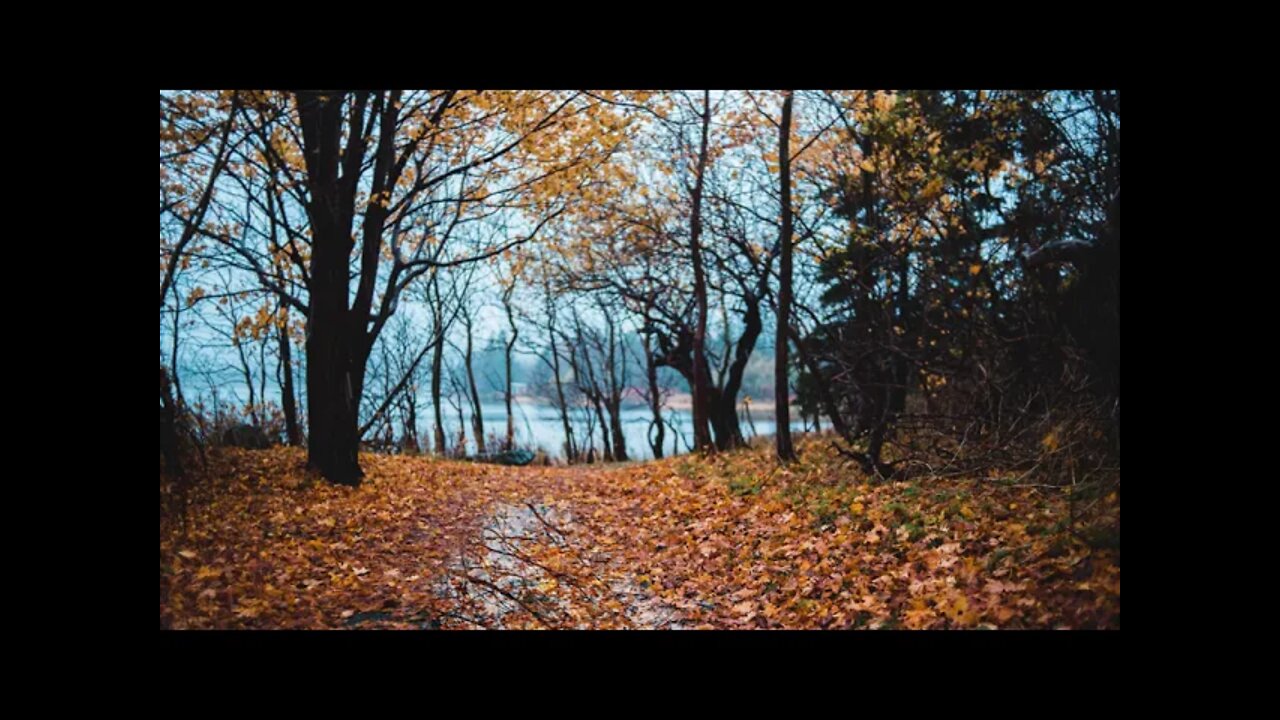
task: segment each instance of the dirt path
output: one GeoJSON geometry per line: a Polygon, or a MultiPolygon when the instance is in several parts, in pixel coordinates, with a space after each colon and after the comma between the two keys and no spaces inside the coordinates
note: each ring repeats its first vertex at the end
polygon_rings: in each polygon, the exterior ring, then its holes
{"type": "Polygon", "coordinates": [[[492,509],[479,532],[467,538],[460,553],[449,566],[449,576],[439,587],[441,595],[469,608],[478,627],[507,627],[509,618],[531,616],[539,625],[549,628],[593,628],[594,613],[585,612],[585,607],[613,609],[612,618],[624,627],[640,629],[681,629],[679,612],[650,593],[628,573],[612,564],[611,554],[591,550],[584,526],[574,521],[573,511],[558,504],[548,504],[531,498],[519,503],[500,503],[492,509]],[[563,558],[553,566],[546,558],[563,558]]]}
{"type": "Polygon", "coordinates": [[[616,546],[608,540],[609,523],[584,522],[594,509],[587,506],[599,498],[598,490],[611,488],[610,474],[627,468],[621,465],[605,469],[587,467],[513,468],[481,465],[479,471],[497,490],[443,524],[437,515],[422,515],[414,520],[420,527],[432,529],[410,533],[411,546],[401,544],[392,573],[417,579],[424,564],[413,562],[414,554],[433,555],[439,571],[421,576],[430,609],[420,602],[384,610],[354,612],[345,618],[345,626],[355,628],[394,628],[579,629],[602,628],[637,629],[685,629],[682,612],[653,593],[650,578],[640,579],[620,561],[616,546]],[[448,548],[441,559],[440,548],[448,548]]]}

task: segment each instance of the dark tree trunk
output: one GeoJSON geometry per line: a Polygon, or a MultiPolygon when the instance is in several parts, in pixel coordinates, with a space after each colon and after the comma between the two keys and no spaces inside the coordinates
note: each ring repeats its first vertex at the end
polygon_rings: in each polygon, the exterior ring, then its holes
{"type": "Polygon", "coordinates": [[[603,404],[598,394],[592,395],[592,401],[601,430],[603,453],[603,460],[608,463],[614,459],[612,444],[610,437],[610,428],[609,424],[606,420],[603,404]]]}
{"type": "Polygon", "coordinates": [[[464,360],[472,405],[473,413],[472,419],[473,431],[476,441],[478,454],[483,454],[487,451],[485,447],[484,428],[481,404],[481,399],[475,379],[472,358],[473,354],[472,329],[469,317],[464,324],[466,328],[466,340],[464,360]]]}
{"type": "Polygon", "coordinates": [[[617,373],[618,358],[615,323],[612,317],[602,305],[608,327],[608,356],[607,369],[609,381],[609,394],[606,404],[610,420],[610,427],[613,437],[614,460],[621,462],[628,460],[621,415],[621,403],[627,380],[625,347],[621,355],[621,380],[617,373]]]}
{"type": "Polygon", "coordinates": [[[728,450],[745,445],[745,440],[742,436],[734,399],[717,389],[713,389],[710,422],[714,433],[716,450],[728,450]]]}
{"type": "Polygon", "coordinates": [[[782,224],[780,241],[780,271],[775,346],[775,391],[776,451],[778,459],[785,464],[795,459],[790,429],[787,331],[789,327],[792,286],[792,218],[789,137],[791,125],[793,94],[787,90],[783,104],[779,141],[779,159],[782,224]]]}
{"type": "Polygon", "coordinates": [[[421,451],[418,439],[416,405],[416,383],[406,395],[404,410],[404,430],[405,436],[402,442],[404,449],[414,455],[421,451]]]}
{"type": "Polygon", "coordinates": [[[451,375],[451,384],[454,389],[454,394],[459,398],[456,407],[458,415],[458,437],[455,449],[455,455],[458,457],[465,457],[467,452],[466,443],[466,426],[463,407],[468,401],[465,389],[461,387],[456,378],[451,375]]]}
{"type": "Polygon", "coordinates": [[[874,424],[870,436],[864,466],[864,471],[876,474],[881,466],[881,458],[888,420],[888,406],[886,402],[885,411],[880,420],[874,424]]]}
{"type": "Polygon", "coordinates": [[[249,415],[252,425],[256,427],[261,427],[257,412],[257,406],[251,369],[248,359],[245,354],[244,346],[240,339],[233,334],[232,341],[236,348],[241,365],[241,371],[244,377],[248,393],[248,405],[249,415]]]}
{"type": "Polygon", "coordinates": [[[266,352],[267,342],[265,337],[258,345],[259,353],[259,399],[264,408],[262,418],[265,423],[266,417],[265,412],[265,408],[267,393],[267,373],[266,352]]]}
{"type": "Polygon", "coordinates": [[[716,429],[717,448],[725,450],[745,445],[738,420],[737,409],[737,397],[740,390],[746,366],[763,327],[758,298],[749,293],[744,299],[746,310],[743,317],[744,329],[735,347],[733,360],[729,367],[722,388],[713,389],[713,425],[716,429]]]}
{"type": "MultiPolygon", "coordinates": [[[[584,332],[575,311],[574,324],[576,334],[576,343],[571,344],[570,363],[580,391],[586,398],[595,414],[601,433],[604,461],[611,461],[613,456],[609,425],[605,418],[601,389],[596,379],[589,350],[584,332]],[[579,349],[581,353],[581,361],[578,358],[579,349]]],[[[587,435],[591,436],[591,428],[588,428],[587,435]]]]}
{"type": "MultiPolygon", "coordinates": [[[[715,443],[703,450],[728,449],[742,445],[743,441],[736,414],[736,397],[740,388],[744,370],[762,326],[758,310],[758,299],[748,296],[744,332],[737,345],[733,362],[728,369],[726,381],[723,388],[708,386],[708,422],[715,435],[715,443]]],[[[663,352],[657,359],[657,364],[670,366],[679,372],[691,386],[699,371],[703,377],[711,377],[706,355],[693,352],[692,336],[683,327],[675,345],[663,333],[655,333],[663,352]]]]}
{"type": "Polygon", "coordinates": [[[442,362],[443,356],[443,336],[441,332],[433,349],[431,389],[434,417],[434,430],[433,435],[435,454],[444,456],[447,452],[442,409],[442,390],[441,385],[443,366],[442,362]]]}
{"type": "Polygon", "coordinates": [[[180,318],[182,302],[178,295],[176,286],[173,286],[175,305],[173,328],[173,338],[171,346],[170,371],[170,378],[172,382],[174,397],[180,405],[186,402],[183,397],[178,368],[178,355],[181,330],[180,318]]]}
{"type": "Polygon", "coordinates": [[[628,456],[625,444],[625,437],[622,424],[620,399],[615,397],[606,404],[606,408],[609,414],[610,425],[613,441],[613,456],[615,461],[622,462],[628,460],[628,456]]]}
{"type": "Polygon", "coordinates": [[[518,336],[518,329],[515,322],[513,307],[511,300],[511,288],[503,293],[503,303],[511,333],[505,348],[505,390],[504,397],[506,408],[506,449],[511,449],[515,447],[514,438],[515,430],[512,404],[513,400],[512,360],[513,352],[518,336]]]}
{"type": "MultiPolygon", "coordinates": [[[[351,353],[350,341],[334,328],[326,331],[324,303],[314,291],[312,297],[313,328],[307,343],[308,362],[307,367],[309,464],[332,482],[356,486],[363,474],[358,462],[358,399],[362,390],[365,357],[351,353]]],[[[313,285],[321,274],[313,270],[313,285]]],[[[319,264],[318,251],[313,258],[313,264],[319,264]]],[[[345,266],[341,272],[345,282],[345,266]]]]}
{"type": "Polygon", "coordinates": [[[370,203],[364,210],[361,234],[359,283],[350,306],[350,264],[355,246],[353,227],[359,186],[372,124],[364,122],[367,108],[380,124],[368,189],[371,197],[379,197],[393,189],[399,170],[394,168],[395,134],[400,93],[354,92],[347,117],[347,147],[342,148],[345,91],[300,91],[295,94],[301,127],[308,188],[307,212],[313,235],[310,267],[307,354],[308,441],[309,465],[337,484],[358,485],[363,473],[358,464],[359,428],[358,410],[363,388],[365,365],[377,331],[368,327],[382,245],[382,232],[388,209],[380,203],[370,203]]]}
{"type": "MultiPolygon", "coordinates": [[[[704,102],[700,143],[692,200],[690,247],[694,276],[694,289],[697,307],[697,314],[693,340],[693,352],[696,357],[704,357],[708,316],[707,287],[701,252],[700,239],[702,229],[701,210],[707,154],[710,116],[709,91],[704,91],[704,102]]],[[[709,427],[710,401],[710,379],[704,362],[694,362],[692,383],[691,383],[695,448],[701,451],[708,451],[713,449],[709,427]]]]}
{"type": "MultiPolygon", "coordinates": [[[[298,423],[292,360],[292,344],[289,335],[289,307],[282,298],[276,308],[281,321],[277,328],[278,352],[278,378],[281,388],[281,399],[286,428],[286,443],[297,448],[303,444],[298,423]]],[[[266,194],[270,232],[270,242],[273,247],[280,247],[278,235],[279,225],[277,221],[274,186],[276,177],[272,175],[271,187],[266,194]]],[[[277,265],[277,273],[283,275],[282,269],[277,265]]]]}
{"type": "Polygon", "coordinates": [[[646,359],[646,366],[649,394],[649,403],[653,418],[652,423],[655,430],[650,440],[655,459],[661,459],[663,455],[663,443],[665,428],[661,413],[661,399],[658,381],[657,365],[651,348],[652,340],[651,334],[645,333],[643,343],[646,359]]]}
{"type": "Polygon", "coordinates": [[[506,415],[506,428],[505,445],[506,449],[511,449],[515,447],[514,438],[515,432],[512,402],[512,369],[511,344],[508,344],[505,357],[506,385],[504,395],[506,415]]]}
{"type": "Polygon", "coordinates": [[[577,458],[577,452],[569,416],[569,411],[564,392],[557,344],[555,338],[554,322],[551,327],[550,338],[551,357],[554,383],[565,437],[566,462],[573,463],[577,458]]]}
{"type": "Polygon", "coordinates": [[[168,474],[175,477],[183,475],[183,469],[178,450],[176,414],[177,410],[168,374],[165,368],[160,366],[160,437],[161,453],[165,461],[165,469],[168,474]]]}
{"type": "Polygon", "coordinates": [[[285,312],[285,327],[278,332],[279,348],[282,380],[281,389],[283,409],[285,420],[287,441],[290,446],[301,446],[302,442],[297,415],[297,407],[295,395],[291,351],[291,342],[288,336],[287,311],[282,309],[281,312],[285,312]]]}
{"type": "MultiPolygon", "coordinates": [[[[892,379],[894,375],[892,368],[887,378],[879,359],[873,356],[873,376],[878,382],[872,385],[868,393],[871,403],[871,412],[867,413],[870,429],[867,451],[862,459],[864,471],[870,474],[882,475],[881,455],[892,415],[892,379]]],[[[878,181],[878,164],[875,172],[863,173],[864,191],[866,196],[867,220],[873,244],[879,244],[883,238],[880,213],[877,205],[878,181]]],[[[870,138],[866,138],[862,149],[868,157],[875,157],[875,144],[870,138]]],[[[866,318],[877,312],[875,300],[864,298],[869,309],[861,314],[866,318]]],[[[892,338],[892,329],[886,329],[892,338]]]]}
{"type": "Polygon", "coordinates": [[[897,346],[894,356],[894,386],[892,398],[892,409],[895,414],[904,413],[911,370],[905,349],[913,347],[913,323],[910,314],[909,270],[910,264],[910,253],[905,250],[898,262],[897,323],[902,328],[903,334],[891,342],[897,346]]]}
{"type": "MultiPolygon", "coordinates": [[[[344,154],[341,147],[343,93],[298,92],[297,97],[310,194],[307,208],[313,235],[309,288],[310,300],[307,343],[308,464],[327,479],[338,484],[358,485],[363,473],[358,463],[358,409],[367,351],[364,341],[364,316],[353,317],[348,305],[349,287],[349,263],[354,243],[351,232],[354,209],[355,177],[351,175],[353,163],[357,168],[361,159],[350,146],[344,154]],[[339,161],[347,172],[339,178],[339,161]]],[[[358,105],[359,114],[363,114],[363,100],[358,105]]]]}

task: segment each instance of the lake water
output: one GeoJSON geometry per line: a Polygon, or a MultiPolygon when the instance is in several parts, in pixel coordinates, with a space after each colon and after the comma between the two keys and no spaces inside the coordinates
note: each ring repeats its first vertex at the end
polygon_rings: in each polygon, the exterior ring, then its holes
{"type": "MultiPolygon", "coordinates": [[[[563,457],[564,431],[559,412],[551,405],[513,405],[517,445],[524,447],[539,448],[552,457],[563,457]]],[[[629,459],[649,459],[654,456],[649,441],[653,417],[650,410],[642,405],[622,408],[623,429],[629,459]]],[[[664,456],[673,455],[673,444],[679,453],[688,452],[692,441],[692,416],[689,410],[663,409],[663,418],[666,423],[663,445],[664,456]]],[[[499,403],[481,404],[486,437],[505,437],[506,421],[505,405],[499,403]]],[[[772,435],[777,427],[770,413],[752,411],[755,433],[739,411],[741,432],[748,440],[755,435],[772,435]]],[[[586,412],[576,408],[570,415],[576,443],[585,449],[588,445],[586,434],[588,426],[586,412]]],[[[442,408],[447,437],[455,437],[458,429],[458,412],[447,404],[442,408]]],[[[432,434],[432,412],[429,405],[420,411],[424,417],[420,421],[419,432],[430,438],[432,434]]],[[[464,411],[468,439],[468,453],[474,453],[476,448],[470,425],[470,409],[464,411]]],[[[600,453],[602,449],[599,423],[593,421],[590,441],[600,453]]],[[[804,422],[797,420],[792,423],[793,431],[804,430],[804,422]]]]}
{"type": "MultiPolygon", "coordinates": [[[[515,402],[513,408],[517,446],[543,450],[551,458],[563,458],[564,431],[559,413],[553,406],[540,402],[515,402]]],[[[649,440],[653,415],[646,405],[635,404],[622,407],[623,428],[629,459],[651,459],[653,455],[649,440]]],[[[663,408],[663,419],[666,424],[663,442],[664,457],[688,452],[692,443],[692,415],[689,409],[663,408]]],[[[739,425],[745,438],[774,435],[776,428],[771,409],[752,408],[753,427],[746,421],[739,403],[739,425]]],[[[505,438],[506,418],[505,404],[491,400],[482,404],[486,438],[505,438]]],[[[423,448],[430,447],[433,430],[433,411],[429,401],[418,404],[418,439],[427,441],[423,448]]],[[[576,443],[585,450],[588,445],[586,433],[588,427],[587,413],[582,407],[571,410],[571,421],[576,443]]],[[[221,402],[242,403],[247,395],[242,381],[229,380],[219,384],[221,402]]],[[[452,446],[458,430],[458,411],[446,399],[442,408],[446,436],[452,446]]],[[[471,428],[469,402],[464,408],[468,455],[477,450],[471,428]]],[[[188,399],[200,400],[212,406],[212,398],[197,385],[188,385],[188,399]]],[[[600,431],[592,410],[591,435],[589,441],[600,455],[602,451],[600,431]]],[[[804,424],[793,403],[793,431],[804,431],[804,424]]],[[[278,397],[268,397],[273,402],[279,402],[278,397]]],[[[497,446],[487,444],[487,451],[497,446]]]]}

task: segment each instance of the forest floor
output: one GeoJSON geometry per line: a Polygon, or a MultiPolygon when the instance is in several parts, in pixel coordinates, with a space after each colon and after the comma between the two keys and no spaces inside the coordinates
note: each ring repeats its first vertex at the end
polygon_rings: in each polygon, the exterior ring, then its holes
{"type": "MultiPolygon", "coordinates": [[[[1018,483],[1013,475],[872,482],[836,454],[823,439],[800,440],[801,460],[782,470],[765,446],[704,458],[690,456],[610,466],[516,468],[405,456],[361,455],[366,476],[359,489],[330,485],[306,471],[303,449],[214,450],[191,484],[184,523],[177,512],[161,513],[160,620],[162,628],[1026,628],[1120,628],[1119,493],[1110,487],[1071,497],[1070,489],[1018,483]]],[[[173,484],[161,477],[161,507],[177,508],[173,484]]]]}

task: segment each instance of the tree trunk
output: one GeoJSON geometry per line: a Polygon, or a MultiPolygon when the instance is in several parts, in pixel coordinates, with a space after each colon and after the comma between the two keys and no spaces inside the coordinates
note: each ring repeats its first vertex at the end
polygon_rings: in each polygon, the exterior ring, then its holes
{"type": "Polygon", "coordinates": [[[472,327],[469,319],[465,322],[466,332],[466,341],[464,361],[471,398],[473,411],[472,421],[473,431],[476,441],[478,454],[486,453],[481,403],[481,399],[474,376],[472,358],[473,353],[472,332],[472,327]]]}
{"type": "Polygon", "coordinates": [[[417,388],[414,382],[405,396],[404,405],[404,432],[405,436],[402,441],[402,445],[406,451],[415,454],[421,452],[417,433],[416,394],[417,388]]]}
{"type": "Polygon", "coordinates": [[[339,179],[338,167],[343,155],[341,150],[343,93],[298,92],[297,97],[310,195],[307,208],[313,234],[309,289],[310,300],[307,343],[308,465],[334,483],[357,486],[363,473],[358,463],[358,405],[362,386],[367,347],[363,341],[363,317],[352,318],[349,308],[349,263],[354,242],[350,231],[354,212],[354,180],[339,179]]]}
{"type": "Polygon", "coordinates": [[[779,157],[782,224],[780,241],[780,272],[775,343],[775,389],[776,453],[780,462],[789,463],[795,459],[790,429],[788,366],[788,334],[792,287],[792,216],[789,139],[793,98],[792,91],[786,91],[782,109],[779,142],[779,157]]]}
{"type": "Polygon", "coordinates": [[[716,450],[728,450],[744,446],[745,442],[738,420],[736,404],[736,393],[732,395],[713,388],[710,418],[710,423],[714,432],[716,450]]]}
{"type": "Polygon", "coordinates": [[[700,238],[702,229],[701,210],[707,154],[710,112],[709,101],[709,91],[704,91],[704,104],[700,144],[692,202],[690,247],[694,276],[694,289],[697,307],[697,315],[692,348],[695,357],[692,387],[694,437],[696,450],[705,451],[713,450],[709,426],[710,396],[710,381],[705,362],[700,362],[696,359],[704,357],[708,314],[707,284],[701,255],[700,238]]]}
{"type": "Polygon", "coordinates": [[[298,423],[291,353],[291,342],[288,336],[288,311],[282,308],[281,312],[285,313],[285,327],[278,331],[279,346],[282,380],[281,392],[284,417],[285,417],[287,441],[289,445],[297,447],[302,445],[302,439],[298,423]]]}
{"type": "Polygon", "coordinates": [[[610,418],[610,429],[612,433],[614,458],[617,462],[623,462],[629,459],[626,448],[624,431],[621,414],[621,405],[620,398],[614,398],[605,404],[610,418]]]}
{"type": "MultiPolygon", "coordinates": [[[[735,350],[735,357],[727,372],[727,378],[722,389],[708,384],[707,393],[707,422],[715,433],[715,443],[700,449],[706,451],[724,450],[742,445],[743,441],[736,414],[736,398],[747,362],[762,327],[758,310],[758,300],[748,297],[747,311],[744,317],[745,328],[735,350]]],[[[692,387],[697,376],[710,378],[710,371],[705,354],[693,353],[693,337],[683,329],[674,347],[661,333],[657,336],[664,353],[658,358],[658,364],[664,364],[674,368],[692,387]]]]}
{"type": "Polygon", "coordinates": [[[458,397],[458,401],[456,405],[458,416],[458,438],[455,447],[455,455],[458,457],[465,457],[467,453],[466,442],[466,426],[463,407],[468,402],[467,394],[455,377],[451,375],[451,384],[454,388],[454,392],[458,397]]]}
{"type": "Polygon", "coordinates": [[[512,291],[508,290],[503,296],[503,302],[511,332],[510,338],[506,345],[505,352],[505,377],[506,383],[504,396],[506,408],[506,449],[514,449],[514,418],[512,408],[513,399],[512,360],[513,351],[518,337],[518,329],[515,322],[513,308],[510,295],[512,291]]]}
{"type": "MultiPolygon", "coordinates": [[[[609,394],[606,404],[610,419],[610,427],[613,437],[614,460],[621,462],[628,461],[621,415],[621,402],[627,380],[625,347],[622,352],[621,371],[621,380],[615,371],[618,359],[615,324],[612,317],[605,311],[608,330],[609,353],[607,367],[609,382],[609,394]]],[[[606,310],[602,305],[602,310],[606,310]]]]}
{"type": "Polygon", "coordinates": [[[661,413],[661,400],[658,380],[657,365],[651,348],[652,340],[651,334],[644,333],[643,343],[646,359],[646,366],[649,391],[649,404],[653,417],[652,421],[656,431],[650,441],[655,459],[663,459],[663,443],[665,428],[661,413]]]}
{"type": "MultiPolygon", "coordinates": [[[[313,328],[307,343],[308,441],[309,465],[334,483],[356,486],[363,474],[358,462],[358,399],[362,390],[365,357],[352,352],[351,343],[332,322],[325,322],[326,314],[321,295],[313,292],[312,297],[313,328]]],[[[346,270],[344,266],[340,271],[344,282],[346,270]]],[[[312,276],[315,283],[319,272],[312,276]]]]}
{"type": "Polygon", "coordinates": [[[600,424],[602,440],[603,454],[603,460],[608,463],[614,459],[612,444],[610,437],[610,426],[605,417],[605,413],[602,402],[598,394],[592,395],[592,400],[596,413],[597,419],[600,424]]]}
{"type": "Polygon", "coordinates": [[[171,346],[170,377],[173,387],[174,397],[180,407],[185,405],[178,370],[178,355],[181,332],[180,316],[182,303],[175,286],[173,286],[175,305],[173,328],[173,338],[171,346]]]}
{"type": "Polygon", "coordinates": [[[435,454],[443,456],[447,451],[443,421],[441,385],[443,350],[443,333],[438,330],[439,334],[433,350],[432,367],[431,392],[434,416],[434,431],[433,435],[435,454]]]}
{"type": "Polygon", "coordinates": [[[576,312],[574,316],[574,325],[577,336],[575,346],[581,349],[581,364],[576,360],[577,352],[571,352],[571,365],[580,390],[590,403],[600,427],[604,461],[610,461],[614,458],[610,434],[610,426],[605,417],[602,389],[596,379],[587,339],[576,312]]]}
{"type": "Polygon", "coordinates": [[[267,340],[264,336],[262,342],[258,343],[259,355],[259,392],[258,396],[263,408],[262,420],[265,424],[266,417],[265,412],[267,384],[266,355],[267,340]]]}
{"type": "Polygon", "coordinates": [[[713,425],[716,429],[716,442],[719,449],[726,450],[745,445],[737,414],[737,396],[740,390],[746,366],[763,327],[759,309],[759,298],[749,294],[743,299],[746,307],[743,317],[744,327],[735,348],[733,361],[728,368],[722,389],[713,389],[713,425]]]}
{"type": "Polygon", "coordinates": [[[165,469],[168,474],[175,477],[183,475],[183,471],[178,450],[176,417],[177,411],[168,375],[162,364],[160,368],[160,438],[161,452],[165,461],[165,469]]]}
{"type": "Polygon", "coordinates": [[[558,350],[555,338],[555,332],[553,323],[550,334],[550,344],[553,376],[565,438],[566,461],[570,463],[574,462],[577,456],[569,415],[569,411],[565,397],[562,383],[558,350]]]}
{"type": "Polygon", "coordinates": [[[261,427],[257,412],[257,406],[251,369],[248,359],[245,354],[244,346],[233,329],[232,342],[236,349],[241,366],[241,371],[244,377],[248,394],[248,410],[251,424],[256,427],[261,427]]]}

